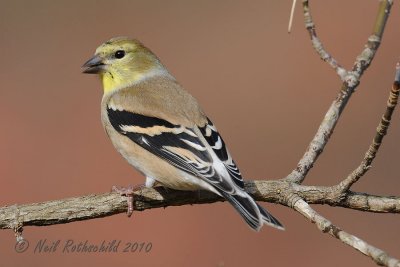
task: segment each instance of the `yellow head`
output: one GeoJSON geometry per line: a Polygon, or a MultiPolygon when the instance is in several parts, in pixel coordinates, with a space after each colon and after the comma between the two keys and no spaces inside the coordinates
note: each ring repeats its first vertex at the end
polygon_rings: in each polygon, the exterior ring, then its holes
{"type": "Polygon", "coordinates": [[[139,41],[123,37],[117,37],[109,40],[97,48],[94,56],[83,65],[84,73],[100,74],[103,85],[104,93],[110,92],[120,88],[123,88],[131,85],[147,77],[157,74],[166,74],[168,73],[157,57],[147,48],[142,45],[139,41]]]}

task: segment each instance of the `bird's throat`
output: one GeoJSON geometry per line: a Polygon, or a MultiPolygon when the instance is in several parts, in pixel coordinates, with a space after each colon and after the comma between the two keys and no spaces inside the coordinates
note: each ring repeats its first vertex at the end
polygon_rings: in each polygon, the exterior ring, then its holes
{"type": "Polygon", "coordinates": [[[109,72],[105,72],[100,75],[102,81],[104,93],[105,94],[113,90],[119,86],[119,82],[109,72]]]}
{"type": "Polygon", "coordinates": [[[137,83],[156,76],[168,76],[173,79],[175,79],[163,68],[152,68],[154,69],[143,71],[136,71],[131,73],[130,75],[124,76],[118,73],[105,72],[100,74],[103,86],[104,94],[108,93],[115,90],[126,87],[131,86],[137,83]]]}

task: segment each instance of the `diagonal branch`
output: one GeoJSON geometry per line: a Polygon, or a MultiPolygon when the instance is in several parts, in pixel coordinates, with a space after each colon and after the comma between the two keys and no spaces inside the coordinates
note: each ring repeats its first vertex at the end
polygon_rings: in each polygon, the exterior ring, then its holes
{"type": "Polygon", "coordinates": [[[302,183],[308,172],[316,161],[318,157],[322,152],[330,137],[338,121],[341,114],[355,89],[359,84],[361,76],[368,67],[373,59],[380,44],[383,33],[393,2],[389,0],[384,0],[379,3],[378,15],[374,27],[372,35],[368,39],[368,41],[365,47],[354,63],[353,69],[347,73],[341,89],[336,99],[333,101],[309,146],[297,165],[297,167],[285,178],[288,180],[297,183],[302,183]]]}
{"type": "Polygon", "coordinates": [[[304,200],[300,199],[294,204],[293,208],[313,223],[315,223],[317,227],[321,232],[326,233],[338,239],[344,243],[357,250],[374,260],[378,265],[382,265],[392,267],[400,267],[400,261],[390,256],[385,252],[376,247],[373,246],[353,235],[342,230],[331,222],[313,210],[304,200]]]}
{"type": "Polygon", "coordinates": [[[343,191],[346,191],[366,173],[371,167],[373,161],[382,143],[383,138],[387,133],[391,120],[393,112],[397,104],[400,90],[400,64],[397,62],[396,70],[395,81],[390,92],[388,100],[386,109],[377,128],[375,136],[365,155],[363,160],[359,166],[341,182],[339,186],[341,187],[343,191]]]}

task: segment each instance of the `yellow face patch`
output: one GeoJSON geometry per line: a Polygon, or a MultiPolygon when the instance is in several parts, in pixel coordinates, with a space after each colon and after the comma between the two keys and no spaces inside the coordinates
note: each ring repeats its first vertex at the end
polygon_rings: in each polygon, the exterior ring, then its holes
{"type": "Polygon", "coordinates": [[[145,78],[153,75],[156,73],[166,73],[166,71],[157,58],[150,50],[145,47],[138,41],[126,38],[115,38],[104,43],[96,49],[96,55],[100,56],[104,65],[104,71],[100,75],[103,85],[104,93],[106,93],[129,86],[145,78]]]}

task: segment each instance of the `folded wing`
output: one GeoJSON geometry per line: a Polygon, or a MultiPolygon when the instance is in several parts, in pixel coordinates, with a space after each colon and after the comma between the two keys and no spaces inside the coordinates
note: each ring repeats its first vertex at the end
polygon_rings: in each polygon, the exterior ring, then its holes
{"type": "Polygon", "coordinates": [[[210,120],[202,127],[195,126],[190,128],[174,124],[162,119],[108,107],[107,111],[109,120],[114,129],[121,134],[127,137],[135,143],[173,165],[181,170],[201,179],[211,185],[237,209],[241,215],[252,228],[258,230],[265,223],[282,229],[282,226],[273,216],[256,204],[254,200],[244,191],[244,183],[240,172],[225,146],[225,143],[215,127],[210,120]]]}

